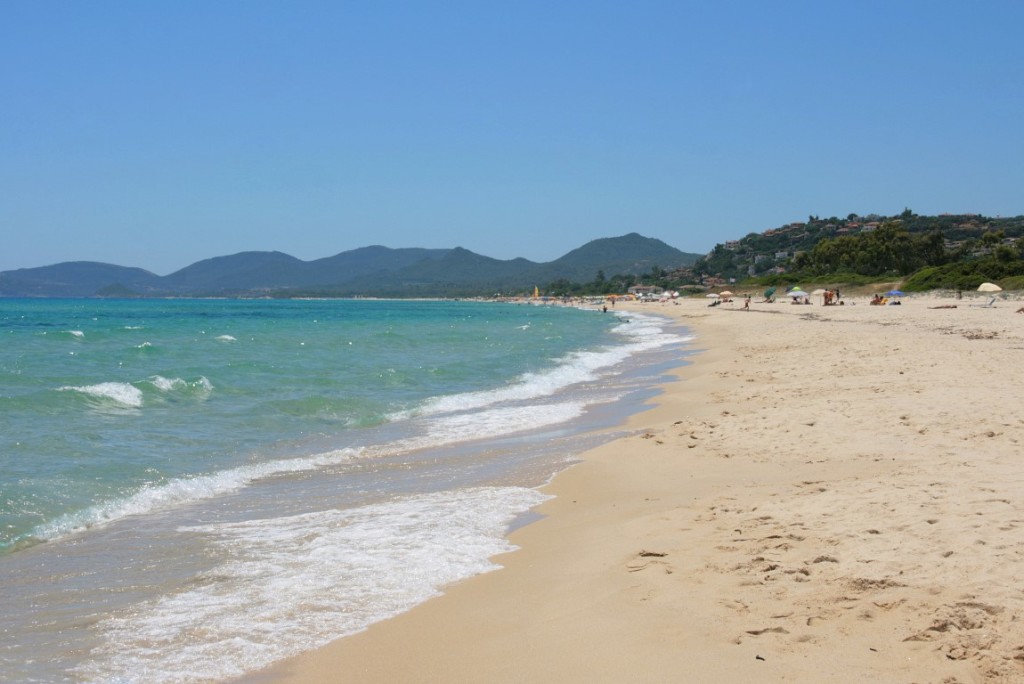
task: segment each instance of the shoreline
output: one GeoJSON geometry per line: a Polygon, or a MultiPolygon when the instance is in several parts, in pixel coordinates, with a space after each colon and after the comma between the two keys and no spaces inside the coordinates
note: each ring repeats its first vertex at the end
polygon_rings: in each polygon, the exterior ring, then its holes
{"type": "Polygon", "coordinates": [[[1024,427],[1016,415],[1024,321],[1008,303],[988,310],[962,302],[921,297],[900,307],[824,306],[753,305],[750,312],[684,299],[680,305],[632,304],[618,308],[673,317],[696,332],[694,362],[676,369],[651,408],[626,420],[632,434],[590,451],[541,490],[556,496],[535,510],[544,518],[513,531],[508,538],[520,549],[494,559],[503,569],[454,584],[441,596],[367,630],[242,678],[242,682],[697,681],[1017,681],[1024,673],[1024,600],[1015,589],[1024,577],[1024,557],[1014,532],[1024,521],[1024,477],[1014,466],[1024,427]]]}

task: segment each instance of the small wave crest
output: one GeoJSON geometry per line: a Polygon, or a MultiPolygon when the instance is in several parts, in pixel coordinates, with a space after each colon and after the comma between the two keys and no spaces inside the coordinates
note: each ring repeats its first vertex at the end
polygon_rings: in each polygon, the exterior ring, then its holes
{"type": "MultiPolygon", "coordinates": [[[[478,409],[500,403],[530,400],[552,395],[569,386],[598,379],[602,374],[635,354],[685,342],[692,338],[665,331],[663,319],[640,315],[631,315],[612,330],[623,338],[623,344],[596,350],[573,352],[558,360],[557,365],[545,371],[526,373],[511,384],[497,389],[463,393],[432,398],[411,413],[419,415],[434,415],[478,409]]],[[[394,417],[407,418],[408,412],[394,417]]]]}
{"type": "Polygon", "coordinates": [[[143,394],[141,390],[129,383],[115,382],[104,382],[96,384],[83,386],[65,386],[58,388],[58,391],[67,392],[76,392],[96,400],[130,408],[140,408],[143,404],[143,394]]]}
{"type": "Polygon", "coordinates": [[[157,375],[137,384],[121,382],[105,382],[89,385],[59,387],[57,391],[78,393],[102,406],[137,409],[144,407],[146,395],[145,388],[149,387],[163,394],[176,393],[193,393],[204,397],[213,391],[213,385],[204,375],[195,380],[187,380],[180,378],[168,378],[157,375]]]}
{"type": "Polygon", "coordinates": [[[208,393],[213,390],[213,385],[205,376],[201,376],[196,380],[190,381],[180,378],[168,378],[159,375],[151,376],[149,381],[156,389],[166,393],[177,391],[197,391],[208,393]]]}
{"type": "Polygon", "coordinates": [[[103,502],[79,511],[68,514],[33,529],[27,536],[38,541],[49,541],[130,516],[149,513],[179,505],[195,502],[234,492],[257,480],[278,475],[313,470],[324,466],[341,464],[356,458],[360,452],[353,449],[343,449],[302,458],[284,459],[239,467],[205,475],[172,479],[162,483],[149,485],[127,497],[103,502]]]}
{"type": "Polygon", "coordinates": [[[527,406],[497,408],[443,417],[431,423],[428,439],[434,442],[444,443],[497,437],[529,429],[536,429],[569,421],[582,415],[585,409],[584,402],[570,402],[538,404],[527,406]]]}

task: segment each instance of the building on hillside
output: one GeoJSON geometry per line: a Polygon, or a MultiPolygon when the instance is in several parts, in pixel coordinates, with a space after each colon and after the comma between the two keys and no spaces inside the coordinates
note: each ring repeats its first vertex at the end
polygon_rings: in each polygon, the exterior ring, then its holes
{"type": "Polygon", "coordinates": [[[664,292],[663,288],[652,285],[644,285],[635,285],[628,288],[628,293],[640,297],[654,295],[659,295],[664,292]]]}

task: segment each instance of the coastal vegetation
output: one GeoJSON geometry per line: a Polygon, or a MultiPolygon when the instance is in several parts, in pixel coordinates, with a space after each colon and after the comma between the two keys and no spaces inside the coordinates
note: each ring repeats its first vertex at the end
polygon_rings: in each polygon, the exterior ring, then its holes
{"type": "Polygon", "coordinates": [[[827,282],[839,285],[862,285],[882,281],[901,281],[905,290],[973,289],[985,281],[1000,282],[1005,289],[1024,288],[1024,217],[992,218],[976,215],[920,216],[908,209],[897,216],[885,217],[876,215],[821,218],[817,216],[718,245],[689,268],[666,270],[655,267],[643,274],[620,274],[607,277],[603,272],[587,283],[553,281],[547,289],[553,295],[594,295],[626,291],[630,286],[641,284],[685,292],[727,285],[770,286],[796,282],[827,282]]]}

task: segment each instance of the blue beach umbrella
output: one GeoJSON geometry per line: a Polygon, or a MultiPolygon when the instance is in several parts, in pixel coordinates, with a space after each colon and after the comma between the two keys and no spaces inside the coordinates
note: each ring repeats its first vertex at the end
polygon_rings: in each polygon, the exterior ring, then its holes
{"type": "Polygon", "coordinates": [[[899,290],[895,289],[888,292],[887,291],[887,296],[896,297],[900,297],[904,296],[904,293],[899,290]]]}

